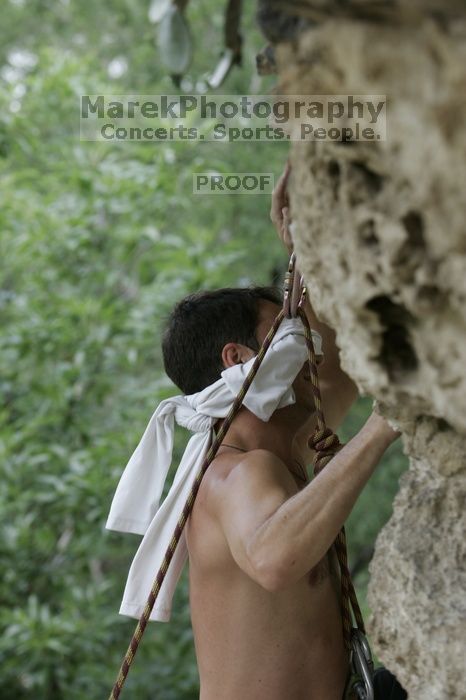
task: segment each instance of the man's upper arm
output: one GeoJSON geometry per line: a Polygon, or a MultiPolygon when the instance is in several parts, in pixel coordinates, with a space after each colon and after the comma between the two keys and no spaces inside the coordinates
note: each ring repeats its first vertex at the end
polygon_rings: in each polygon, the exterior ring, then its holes
{"type": "Polygon", "coordinates": [[[340,370],[332,376],[321,378],[319,372],[319,384],[321,392],[323,410],[327,426],[334,431],[337,430],[347,415],[351,407],[358,397],[358,390],[355,384],[349,376],[340,370]]]}
{"type": "Polygon", "coordinates": [[[209,491],[209,501],[213,513],[220,525],[228,543],[232,555],[239,567],[249,576],[262,586],[264,582],[251,554],[255,535],[263,524],[274,514],[283,503],[298,492],[296,484],[284,463],[272,453],[266,450],[255,450],[246,454],[242,460],[225,475],[218,476],[212,481],[209,491]]]}

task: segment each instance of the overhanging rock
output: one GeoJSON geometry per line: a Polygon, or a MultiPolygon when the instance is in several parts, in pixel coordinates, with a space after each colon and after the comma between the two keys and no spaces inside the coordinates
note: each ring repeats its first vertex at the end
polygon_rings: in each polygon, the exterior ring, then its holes
{"type": "Polygon", "coordinates": [[[378,656],[399,678],[413,700],[462,700],[466,693],[466,599],[465,546],[466,480],[466,214],[465,207],[466,157],[466,7],[463,2],[436,1],[339,3],[323,1],[293,3],[260,3],[260,21],[265,33],[276,45],[279,77],[278,94],[322,95],[331,94],[388,95],[387,140],[374,143],[295,143],[292,148],[291,206],[296,227],[295,249],[318,314],[337,329],[343,365],[362,390],[378,399],[384,413],[402,427],[405,448],[410,456],[410,469],[402,478],[392,518],[379,536],[371,568],[370,603],[373,614],[368,628],[378,656]]]}

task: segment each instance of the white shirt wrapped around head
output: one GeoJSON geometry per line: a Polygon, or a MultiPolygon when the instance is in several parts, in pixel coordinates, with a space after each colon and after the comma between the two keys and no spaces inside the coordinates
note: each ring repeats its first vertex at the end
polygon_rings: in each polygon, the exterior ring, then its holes
{"type": "MultiPolygon", "coordinates": [[[[144,535],[130,569],[121,607],[119,613],[135,617],[140,617],[174,531],[195,479],[204,461],[214,435],[213,429],[218,419],[226,417],[254,362],[254,358],[224,370],[219,380],[195,394],[172,397],[161,402],[152,416],[140,442],[124,470],[113,499],[106,528],[144,535]],[[161,506],[160,501],[172,457],[175,422],[195,434],[189,441],[174,478],[172,486],[161,506]]],[[[243,401],[243,405],[264,421],[268,421],[275,410],[295,403],[295,396],[291,385],[308,357],[303,325],[299,319],[284,319],[281,324],[243,401]]],[[[169,621],[173,594],[187,556],[186,540],[182,534],[150,618],[152,620],[169,621]]],[[[321,337],[317,332],[312,331],[315,354],[322,354],[321,337]]]]}

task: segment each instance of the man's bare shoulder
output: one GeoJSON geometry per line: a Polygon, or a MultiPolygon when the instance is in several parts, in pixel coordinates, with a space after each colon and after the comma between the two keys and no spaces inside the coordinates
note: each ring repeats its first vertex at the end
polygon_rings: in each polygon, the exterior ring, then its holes
{"type": "Polygon", "coordinates": [[[269,491],[279,489],[288,496],[294,495],[298,490],[297,486],[286,465],[277,455],[267,449],[256,449],[240,454],[224,453],[215,458],[207,471],[203,481],[204,488],[205,504],[213,515],[218,513],[218,507],[225,497],[232,498],[253,498],[261,494],[265,496],[269,491]]]}
{"type": "Polygon", "coordinates": [[[289,477],[292,483],[292,478],[284,462],[274,453],[266,449],[256,449],[241,453],[233,453],[229,452],[218,455],[213,461],[207,472],[206,477],[210,477],[211,485],[218,485],[227,481],[232,481],[243,477],[255,479],[258,478],[285,478],[289,477]]]}

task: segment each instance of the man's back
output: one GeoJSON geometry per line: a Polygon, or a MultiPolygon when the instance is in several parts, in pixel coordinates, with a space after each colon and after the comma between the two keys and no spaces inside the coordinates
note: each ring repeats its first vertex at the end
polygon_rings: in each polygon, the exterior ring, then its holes
{"type": "MultiPolygon", "coordinates": [[[[334,555],[329,555],[303,577],[281,590],[267,590],[247,574],[235,560],[218,515],[218,496],[228,477],[239,463],[239,456],[230,452],[218,456],[211,465],[202,483],[186,529],[189,553],[190,591],[191,614],[201,686],[200,700],[341,700],[348,669],[348,657],[343,645],[337,567],[334,555]]],[[[290,497],[299,491],[299,485],[283,463],[290,497]]]]}

